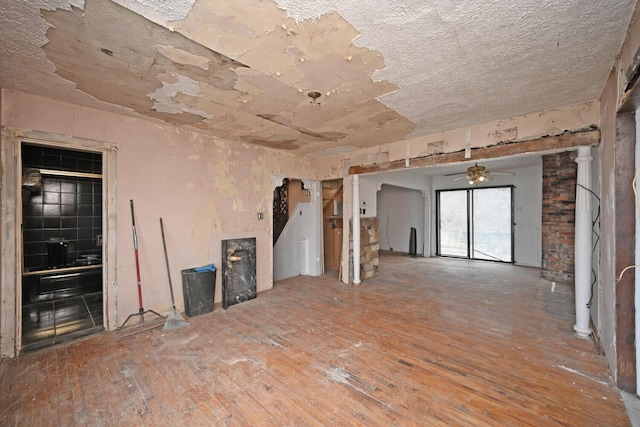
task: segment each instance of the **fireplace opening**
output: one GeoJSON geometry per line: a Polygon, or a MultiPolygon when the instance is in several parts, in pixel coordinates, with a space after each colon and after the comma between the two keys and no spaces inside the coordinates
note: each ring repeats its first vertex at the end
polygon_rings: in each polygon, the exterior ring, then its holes
{"type": "Polygon", "coordinates": [[[222,305],[224,309],[231,305],[241,303],[256,298],[257,294],[256,279],[256,238],[243,238],[239,239],[222,240],[222,305]]]}

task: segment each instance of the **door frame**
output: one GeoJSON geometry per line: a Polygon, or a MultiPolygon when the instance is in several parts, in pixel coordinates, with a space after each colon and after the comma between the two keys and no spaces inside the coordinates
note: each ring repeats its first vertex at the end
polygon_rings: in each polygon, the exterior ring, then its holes
{"type": "Polygon", "coordinates": [[[456,189],[450,189],[436,190],[436,256],[446,257],[498,262],[515,264],[515,230],[514,193],[515,185],[501,185],[499,186],[494,186],[472,187],[456,189]],[[474,231],[473,222],[473,191],[487,189],[496,189],[498,188],[506,188],[510,189],[510,227],[511,243],[510,247],[511,257],[511,261],[504,261],[497,259],[493,260],[481,258],[475,258],[472,256],[473,252],[474,239],[473,235],[474,231]],[[467,245],[467,256],[441,255],[440,240],[440,194],[443,192],[450,192],[452,191],[466,191],[467,229],[467,234],[468,238],[467,245]]]}
{"type": "Polygon", "coordinates": [[[22,174],[21,147],[23,142],[44,146],[79,151],[98,152],[102,154],[103,186],[103,323],[106,330],[112,330],[117,327],[116,232],[116,194],[117,144],[39,131],[28,131],[6,127],[2,131],[1,152],[1,178],[3,184],[0,188],[0,196],[2,203],[0,214],[0,237],[3,249],[0,259],[0,295],[2,296],[0,304],[0,357],[15,357],[21,349],[22,319],[22,210],[21,179],[22,174]]]}

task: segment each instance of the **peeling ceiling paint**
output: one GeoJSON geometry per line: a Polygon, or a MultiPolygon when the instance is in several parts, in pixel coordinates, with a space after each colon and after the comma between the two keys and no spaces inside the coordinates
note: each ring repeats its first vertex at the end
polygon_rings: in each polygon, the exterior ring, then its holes
{"type": "Polygon", "coordinates": [[[634,0],[614,0],[602,2],[586,0],[558,1],[554,0],[505,2],[497,0],[449,0],[430,2],[411,0],[396,4],[377,2],[363,11],[360,2],[353,0],[340,1],[316,0],[305,2],[294,0],[274,0],[292,17],[299,20],[313,19],[335,9],[361,34],[355,44],[379,51],[385,59],[385,67],[374,73],[374,79],[384,79],[399,85],[402,89],[378,98],[391,108],[418,125],[410,136],[418,136],[533,112],[555,107],[598,99],[627,29],[635,4],[634,0]]]}
{"type": "Polygon", "coordinates": [[[365,8],[359,0],[332,1],[328,0],[32,0],[28,2],[6,2],[0,20],[0,86],[109,111],[145,116],[180,126],[189,126],[226,138],[316,157],[321,157],[461,127],[597,99],[623,40],[636,0],[613,0],[606,2],[553,0],[505,2],[493,0],[441,0],[433,2],[372,0],[365,8]],[[306,95],[310,91],[320,91],[319,106],[306,95]]]}

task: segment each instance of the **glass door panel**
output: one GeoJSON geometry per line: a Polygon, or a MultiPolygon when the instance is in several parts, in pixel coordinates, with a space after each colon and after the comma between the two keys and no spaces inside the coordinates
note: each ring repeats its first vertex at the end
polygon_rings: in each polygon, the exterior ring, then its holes
{"type": "Polygon", "coordinates": [[[471,225],[473,232],[471,258],[508,262],[512,262],[512,219],[511,188],[498,188],[472,189],[472,218],[471,225]]]}
{"type": "Polygon", "coordinates": [[[446,256],[469,257],[469,245],[467,195],[467,190],[463,191],[445,191],[439,192],[439,254],[446,256]]]}
{"type": "Polygon", "coordinates": [[[438,220],[438,255],[507,262],[513,262],[513,224],[512,193],[513,187],[497,187],[493,188],[478,188],[459,190],[442,190],[437,192],[438,208],[437,216],[438,220]]]}

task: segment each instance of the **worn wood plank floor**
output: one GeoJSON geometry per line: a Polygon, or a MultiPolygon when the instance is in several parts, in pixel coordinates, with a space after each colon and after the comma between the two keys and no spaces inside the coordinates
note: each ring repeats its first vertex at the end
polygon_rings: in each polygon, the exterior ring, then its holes
{"type": "Polygon", "coordinates": [[[568,287],[559,284],[552,294],[549,283],[538,278],[539,270],[485,262],[388,256],[381,259],[381,276],[356,287],[339,284],[334,275],[286,279],[254,300],[190,320],[191,326],[168,332],[158,329],[117,342],[113,333],[102,334],[0,363],[0,424],[25,426],[64,425],[118,426],[209,425],[232,426],[310,425],[441,426],[465,425],[480,426],[625,426],[630,424],[603,357],[597,353],[592,342],[573,336],[573,301],[568,287]]]}

